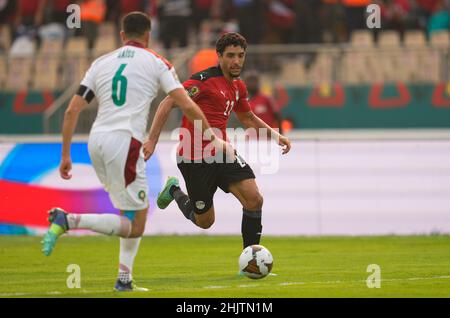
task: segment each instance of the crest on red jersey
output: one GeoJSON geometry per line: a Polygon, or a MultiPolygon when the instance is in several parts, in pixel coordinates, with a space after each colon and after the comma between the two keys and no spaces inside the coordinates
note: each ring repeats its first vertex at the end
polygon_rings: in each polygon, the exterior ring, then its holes
{"type": "Polygon", "coordinates": [[[189,87],[191,88],[187,89],[188,94],[190,97],[194,97],[196,95],[200,92],[199,88],[196,86],[192,86],[194,87],[189,87]]]}

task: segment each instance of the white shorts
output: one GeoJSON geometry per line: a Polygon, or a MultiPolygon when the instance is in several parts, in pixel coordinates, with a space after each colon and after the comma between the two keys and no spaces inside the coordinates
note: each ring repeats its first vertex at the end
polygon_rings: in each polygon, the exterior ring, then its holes
{"type": "Polygon", "coordinates": [[[89,137],[88,148],[90,157],[94,168],[98,177],[108,193],[114,207],[120,210],[127,211],[135,211],[147,209],[149,205],[148,200],[148,187],[145,168],[145,162],[141,142],[133,138],[129,132],[123,131],[116,131],[105,133],[92,133],[89,137]]]}

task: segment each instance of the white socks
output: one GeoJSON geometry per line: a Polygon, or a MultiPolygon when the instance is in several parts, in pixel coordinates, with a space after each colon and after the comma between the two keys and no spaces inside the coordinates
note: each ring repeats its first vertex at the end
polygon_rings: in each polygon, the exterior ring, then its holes
{"type": "Polygon", "coordinates": [[[129,219],[123,216],[112,214],[68,214],[67,217],[69,229],[87,229],[103,234],[110,235],[114,235],[122,237],[128,237],[130,234],[132,225],[129,219]]]}
{"type": "Polygon", "coordinates": [[[134,260],[138,250],[141,239],[140,237],[138,238],[120,238],[120,245],[119,268],[119,275],[118,277],[121,282],[125,284],[132,280],[132,271],[134,260]]]}

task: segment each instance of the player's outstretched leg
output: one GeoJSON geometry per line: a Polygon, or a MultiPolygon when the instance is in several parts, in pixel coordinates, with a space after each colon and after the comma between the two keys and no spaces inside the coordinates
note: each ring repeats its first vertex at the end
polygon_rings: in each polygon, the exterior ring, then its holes
{"type": "Polygon", "coordinates": [[[48,231],[44,236],[42,252],[47,256],[51,254],[58,238],[64,233],[71,229],[88,229],[101,234],[110,235],[114,235],[125,238],[134,237],[132,231],[132,224],[128,218],[113,214],[71,214],[59,208],[55,208],[49,211],[50,216],[49,220],[51,224],[48,231]]]}

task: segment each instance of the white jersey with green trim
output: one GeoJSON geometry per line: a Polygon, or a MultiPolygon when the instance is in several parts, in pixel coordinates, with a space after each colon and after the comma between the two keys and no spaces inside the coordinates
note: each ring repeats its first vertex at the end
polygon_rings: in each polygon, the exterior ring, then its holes
{"type": "Polygon", "coordinates": [[[126,45],[95,60],[87,72],[81,84],[93,91],[99,104],[98,114],[90,133],[115,131],[119,130],[131,132],[132,136],[142,142],[146,133],[147,121],[151,103],[157,94],[160,86],[166,94],[178,88],[183,88],[173,66],[166,60],[151,50],[145,48],[137,42],[128,42],[126,45]]]}

